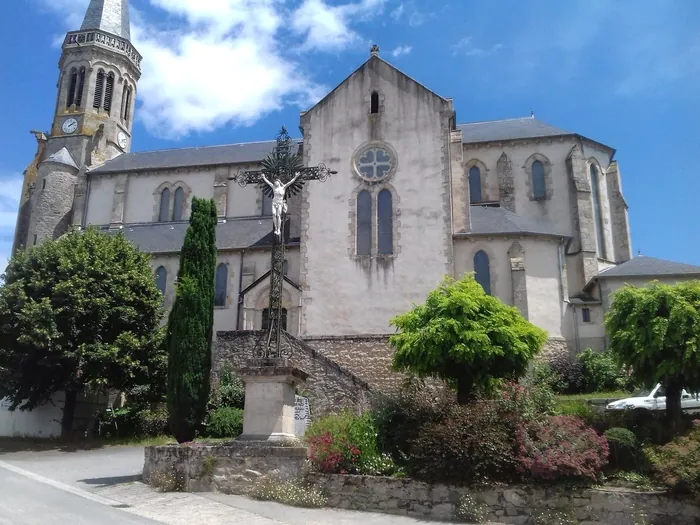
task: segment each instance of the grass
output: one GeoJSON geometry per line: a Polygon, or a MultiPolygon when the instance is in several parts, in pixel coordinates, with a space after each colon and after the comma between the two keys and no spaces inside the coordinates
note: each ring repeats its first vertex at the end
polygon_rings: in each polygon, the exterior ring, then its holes
{"type": "Polygon", "coordinates": [[[561,401],[585,401],[591,399],[611,399],[611,400],[627,398],[632,396],[633,394],[629,392],[619,391],[614,392],[599,392],[587,394],[562,395],[558,395],[557,399],[561,401]]]}

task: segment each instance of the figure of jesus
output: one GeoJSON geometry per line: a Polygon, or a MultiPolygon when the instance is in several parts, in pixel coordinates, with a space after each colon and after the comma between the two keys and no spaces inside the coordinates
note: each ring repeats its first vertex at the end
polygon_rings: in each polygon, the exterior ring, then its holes
{"type": "Polygon", "coordinates": [[[298,172],[289,182],[283,185],[279,179],[275,179],[273,184],[262,174],[263,181],[272,189],[273,193],[272,207],[274,230],[275,234],[281,237],[282,215],[286,213],[288,208],[285,198],[286,189],[296,181],[302,173],[298,172]]]}

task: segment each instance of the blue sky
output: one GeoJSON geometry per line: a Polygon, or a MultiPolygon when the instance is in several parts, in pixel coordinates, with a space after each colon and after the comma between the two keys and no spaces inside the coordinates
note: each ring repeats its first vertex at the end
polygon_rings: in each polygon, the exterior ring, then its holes
{"type": "MultiPolygon", "coordinates": [[[[133,144],[133,151],[271,139],[282,124],[295,132],[299,114],[361,64],[376,41],[383,57],[442,96],[453,97],[460,122],[528,116],[533,109],[536,117],[555,126],[584,135],[616,148],[623,178],[623,190],[629,205],[634,250],[648,255],[700,265],[700,245],[697,241],[700,131],[700,3],[694,0],[628,1],[598,0],[449,0],[132,0],[133,41],[144,56],[133,144]]],[[[65,31],[79,28],[88,0],[18,0],[3,3],[0,27],[5,51],[0,56],[0,98],[5,101],[0,136],[0,272],[4,267],[11,243],[22,172],[36,151],[31,129],[48,130],[54,110],[61,40],[65,31]]]]}

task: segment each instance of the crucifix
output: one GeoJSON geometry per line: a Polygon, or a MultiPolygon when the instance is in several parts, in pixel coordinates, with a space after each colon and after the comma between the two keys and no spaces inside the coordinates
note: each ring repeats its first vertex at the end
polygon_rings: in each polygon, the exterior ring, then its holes
{"type": "Polygon", "coordinates": [[[327,180],[329,176],[338,173],[330,170],[323,164],[313,167],[304,167],[302,158],[297,145],[290,137],[283,126],[276,139],[276,145],[272,153],[262,161],[262,169],[254,171],[242,170],[228,179],[234,180],[242,187],[251,184],[258,184],[267,197],[272,197],[273,231],[273,238],[271,260],[268,333],[265,345],[259,352],[258,357],[264,359],[279,359],[290,355],[281,351],[280,343],[282,319],[282,293],[284,277],[284,256],[286,236],[286,215],[288,208],[286,200],[287,195],[296,195],[303,187],[304,182],[316,180],[323,182],[327,180]]]}

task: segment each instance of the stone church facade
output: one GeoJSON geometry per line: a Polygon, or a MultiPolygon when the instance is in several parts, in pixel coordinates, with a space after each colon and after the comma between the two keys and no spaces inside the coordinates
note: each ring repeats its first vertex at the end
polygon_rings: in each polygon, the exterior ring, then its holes
{"type": "MultiPolygon", "coordinates": [[[[283,301],[287,331],[366,381],[380,384],[386,376],[391,353],[386,343],[391,318],[423,300],[445,275],[458,277],[472,271],[487,292],[518,308],[530,321],[548,331],[550,352],[605,348],[603,317],[610,300],[606,293],[626,281],[625,267],[641,258],[632,258],[628,214],[614,149],[591,138],[557,128],[532,117],[459,124],[451,99],[440,96],[385,61],[374,47],[368,60],[317,104],[301,114],[299,148],[307,165],[323,163],[338,173],[324,183],[310,183],[289,201],[286,230],[286,278],[283,301]]],[[[92,0],[81,29],[67,33],[59,64],[58,97],[50,133],[34,132],[38,143],[36,156],[26,171],[14,249],[24,248],[91,224],[123,235],[152,256],[154,276],[168,306],[174,301],[174,283],[193,196],[215,199],[218,213],[215,330],[222,332],[263,329],[267,321],[272,220],[270,202],[259,187],[241,187],[228,179],[241,169],[255,169],[274,147],[274,141],[131,153],[131,134],[142,58],[130,41],[128,0],[92,0]]],[[[700,275],[700,268],[655,259],[632,275],[643,283],[660,275],[672,281],[700,275]]]]}

